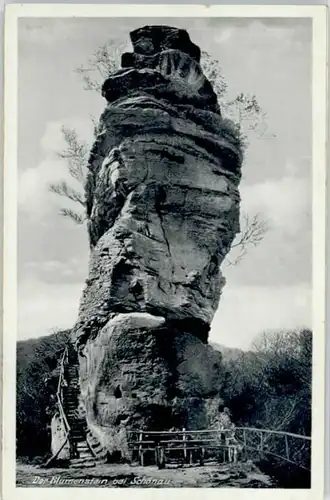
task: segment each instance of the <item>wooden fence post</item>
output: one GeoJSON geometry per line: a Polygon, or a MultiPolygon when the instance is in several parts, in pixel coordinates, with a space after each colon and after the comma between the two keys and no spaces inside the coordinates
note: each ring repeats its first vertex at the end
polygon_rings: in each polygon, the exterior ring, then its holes
{"type": "Polygon", "coordinates": [[[160,449],[160,468],[165,468],[165,450],[163,446],[161,446],[160,449]]]}
{"type": "MultiPolygon", "coordinates": [[[[144,466],[143,465],[143,461],[144,463],[143,457],[143,453],[142,444],[139,444],[139,459],[140,465],[144,466]]],[[[141,442],[143,440],[143,436],[142,432],[140,432],[139,437],[139,442],[141,442]]]]}
{"type": "Polygon", "coordinates": [[[285,434],[285,442],[286,450],[286,454],[288,461],[290,458],[289,453],[289,449],[288,438],[287,434],[285,434]]]}
{"type": "Polygon", "coordinates": [[[246,442],[246,432],[244,428],[243,431],[243,435],[244,451],[244,459],[246,462],[247,458],[246,442]]]}
{"type": "Polygon", "coordinates": [[[183,444],[184,450],[183,449],[184,457],[184,461],[186,464],[187,460],[187,453],[186,436],[186,431],[185,433],[186,429],[185,428],[181,429],[183,430],[183,436],[184,446],[183,444]]]}
{"type": "Polygon", "coordinates": [[[204,461],[205,449],[204,447],[201,447],[200,452],[200,465],[202,466],[204,465],[204,461]]]}
{"type": "Polygon", "coordinates": [[[226,460],[226,435],[223,431],[221,434],[221,441],[223,444],[223,464],[226,460]]]}

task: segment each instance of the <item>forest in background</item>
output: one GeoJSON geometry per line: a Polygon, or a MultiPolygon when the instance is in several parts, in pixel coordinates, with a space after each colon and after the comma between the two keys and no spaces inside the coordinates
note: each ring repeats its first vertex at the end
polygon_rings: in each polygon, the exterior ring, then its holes
{"type": "MultiPolygon", "coordinates": [[[[248,352],[210,343],[218,351],[222,358],[222,371],[218,375],[223,378],[221,396],[231,412],[233,422],[238,426],[245,426],[279,430],[304,435],[311,435],[311,391],[312,369],[312,333],[309,329],[299,331],[281,331],[265,333],[259,336],[248,352]]],[[[57,332],[40,338],[17,342],[17,401],[16,424],[16,442],[17,458],[37,464],[43,462],[50,454],[50,424],[54,406],[58,377],[58,363],[69,337],[70,330],[57,332]]]]}

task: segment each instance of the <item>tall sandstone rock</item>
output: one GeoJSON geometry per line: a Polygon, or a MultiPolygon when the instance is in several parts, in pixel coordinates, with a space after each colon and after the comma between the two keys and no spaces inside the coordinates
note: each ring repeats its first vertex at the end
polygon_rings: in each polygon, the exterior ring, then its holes
{"type": "Polygon", "coordinates": [[[220,266],[239,228],[239,197],[238,188],[242,158],[240,143],[232,123],[222,118],[216,95],[200,66],[200,49],[192,43],[186,31],[164,26],[147,26],[130,33],[134,52],[122,55],[122,67],[104,82],[102,93],[108,103],[100,119],[98,135],[91,151],[86,191],[89,232],[91,250],[89,272],[72,338],[79,352],[81,395],[90,429],[110,452],[118,450],[127,455],[127,446],[121,429],[165,429],[176,425],[194,429],[207,427],[209,415],[221,390],[221,357],[207,343],[208,333],[225,281],[220,272],[220,266]]]}

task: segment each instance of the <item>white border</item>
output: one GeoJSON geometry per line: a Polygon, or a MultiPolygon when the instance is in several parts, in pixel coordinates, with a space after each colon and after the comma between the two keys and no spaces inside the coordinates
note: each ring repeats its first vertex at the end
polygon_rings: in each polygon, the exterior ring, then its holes
{"type": "Polygon", "coordinates": [[[172,5],[160,4],[156,5],[140,4],[87,4],[39,4],[16,4],[6,5],[6,16],[23,17],[111,17],[215,17],[243,17],[247,18],[252,17],[309,17],[313,18],[326,16],[326,7],[323,5],[262,5],[198,5],[180,4],[172,5]]]}
{"type": "Polygon", "coordinates": [[[325,305],[326,179],[326,131],[327,77],[326,69],[327,43],[326,33],[327,11],[325,6],[223,5],[219,6],[175,5],[93,5],[19,4],[6,6],[5,15],[5,110],[4,189],[4,259],[3,372],[3,423],[2,434],[3,442],[2,465],[3,499],[7,500],[22,497],[27,498],[58,499],[58,495],[68,497],[77,494],[83,500],[95,495],[101,498],[121,498],[126,495],[153,498],[166,498],[169,493],[191,500],[202,496],[242,499],[249,498],[267,498],[296,499],[323,499],[324,477],[324,423],[325,353],[325,305]],[[248,489],[244,490],[223,488],[205,489],[197,488],[155,489],[39,488],[15,488],[15,440],[16,372],[15,368],[17,317],[17,265],[16,261],[17,243],[17,21],[19,17],[73,17],[228,17],[313,17],[313,333],[313,394],[312,433],[313,437],[312,458],[312,488],[308,490],[268,490],[248,489]]]}

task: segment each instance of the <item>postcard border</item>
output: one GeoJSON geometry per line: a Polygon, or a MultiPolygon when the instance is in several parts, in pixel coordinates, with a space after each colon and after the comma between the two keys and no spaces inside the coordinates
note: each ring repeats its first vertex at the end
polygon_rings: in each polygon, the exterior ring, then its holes
{"type": "MultiPolygon", "coordinates": [[[[312,488],[308,490],[285,490],[279,489],[267,490],[268,498],[293,499],[323,498],[324,476],[325,349],[325,331],[326,297],[325,293],[326,257],[326,189],[327,75],[326,63],[327,45],[327,8],[321,5],[312,6],[226,5],[217,6],[179,5],[123,5],[113,4],[103,5],[13,4],[6,7],[5,14],[5,79],[4,96],[5,100],[4,115],[5,119],[4,132],[4,194],[3,285],[3,394],[2,459],[3,499],[8,500],[21,494],[23,489],[15,487],[15,435],[16,375],[15,371],[17,316],[17,264],[16,260],[17,236],[17,19],[23,17],[153,17],[157,16],[194,17],[309,17],[313,19],[313,333],[313,382],[312,435],[313,439],[312,454],[312,488]]],[[[57,498],[58,494],[71,495],[78,492],[82,500],[94,494],[106,498],[109,494],[109,489],[82,488],[24,488],[24,498],[35,498],[36,494],[48,499],[57,498]]],[[[255,489],[240,490],[221,488],[221,496],[225,499],[229,498],[242,499],[252,497],[263,498],[266,491],[255,489]]],[[[214,497],[219,494],[219,489],[199,488],[172,488],[170,493],[191,499],[206,493],[214,497]]],[[[127,492],[137,497],[167,498],[169,489],[135,489],[127,492]]],[[[126,494],[127,490],[111,489],[111,495],[121,497],[126,494]]]]}

